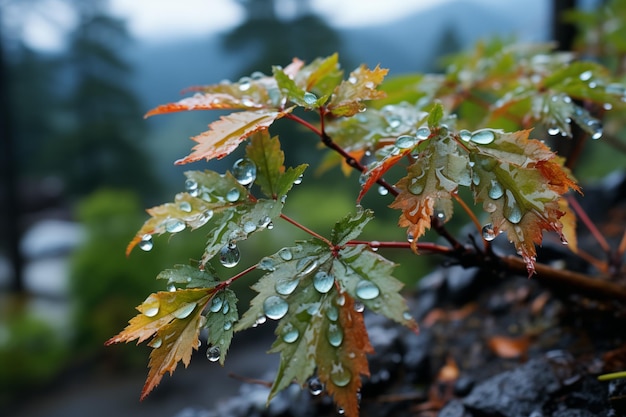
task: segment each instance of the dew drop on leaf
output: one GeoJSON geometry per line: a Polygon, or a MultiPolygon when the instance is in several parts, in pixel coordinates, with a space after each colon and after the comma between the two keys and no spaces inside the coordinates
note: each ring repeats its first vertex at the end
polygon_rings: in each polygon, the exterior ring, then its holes
{"type": "Polygon", "coordinates": [[[311,395],[316,396],[320,395],[324,390],[324,386],[320,380],[316,377],[312,377],[309,381],[308,384],[308,388],[311,395]]]}
{"type": "Polygon", "coordinates": [[[495,139],[495,133],[491,130],[487,129],[483,129],[485,130],[481,130],[475,131],[472,135],[470,140],[475,143],[484,145],[492,143],[495,139]]]}
{"type": "Polygon", "coordinates": [[[412,178],[410,183],[407,188],[409,192],[415,195],[419,195],[423,193],[424,189],[424,184],[417,179],[416,178],[412,178]]]}
{"type": "Polygon", "coordinates": [[[299,281],[297,278],[293,278],[289,277],[290,278],[283,278],[276,281],[275,285],[275,289],[278,294],[283,295],[290,295],[297,288],[299,281]]]}
{"type": "Polygon", "coordinates": [[[239,248],[235,245],[229,244],[221,248],[219,255],[219,261],[224,267],[231,268],[235,266],[239,263],[240,257],[240,253],[239,248]]]}
{"type": "Polygon", "coordinates": [[[225,316],[230,310],[230,305],[226,299],[223,303],[222,310],[222,312],[225,316]]]}
{"type": "Polygon", "coordinates": [[[303,277],[308,275],[314,271],[318,266],[317,260],[313,257],[304,258],[299,260],[297,264],[298,276],[303,277]]]}
{"type": "Polygon", "coordinates": [[[486,212],[491,213],[495,212],[497,208],[496,204],[493,203],[493,202],[489,202],[485,204],[484,209],[486,212]]]}
{"type": "Polygon", "coordinates": [[[355,290],[355,294],[360,298],[364,300],[370,300],[376,298],[380,293],[379,288],[373,283],[367,280],[361,280],[356,286],[355,290]]]}
{"type": "MultiPolygon", "coordinates": [[[[342,415],[346,414],[345,413],[345,411],[342,407],[338,406],[337,407],[337,414],[342,415]]],[[[336,383],[335,385],[337,385],[336,383]]]]}
{"type": "Polygon", "coordinates": [[[503,209],[504,217],[512,223],[516,224],[520,222],[522,218],[522,212],[513,195],[508,189],[506,192],[505,205],[503,209]]]}
{"type": "Polygon", "coordinates": [[[433,217],[443,222],[446,220],[446,216],[445,212],[441,209],[435,209],[433,215],[433,217]]]}
{"type": "Polygon", "coordinates": [[[257,174],[257,168],[255,163],[251,160],[247,158],[241,158],[234,163],[232,167],[232,173],[235,179],[242,185],[247,186],[251,184],[255,181],[257,174]]]}
{"type": "Polygon", "coordinates": [[[603,128],[601,122],[595,119],[592,119],[587,122],[588,127],[591,132],[591,138],[595,140],[599,139],[602,137],[603,133],[603,128]]]}
{"type": "Polygon", "coordinates": [[[418,128],[416,132],[416,138],[419,140],[424,140],[428,139],[431,133],[430,129],[428,127],[424,126],[419,128],[418,128]]]}
{"type": "Polygon", "coordinates": [[[579,79],[582,81],[586,81],[590,80],[593,74],[592,75],[592,71],[588,70],[583,72],[579,75],[579,79]]]}
{"type": "Polygon", "coordinates": [[[146,299],[142,305],[143,309],[143,314],[147,317],[153,317],[157,315],[159,311],[160,303],[159,299],[151,295],[146,299]]]}
{"type": "Polygon", "coordinates": [[[236,202],[240,197],[240,193],[239,189],[235,188],[233,188],[227,192],[226,196],[226,200],[229,202],[236,202]]]}
{"type": "Polygon", "coordinates": [[[256,325],[261,325],[265,323],[267,319],[268,318],[264,315],[262,315],[258,317],[255,322],[256,325]]]}
{"type": "Polygon", "coordinates": [[[185,190],[189,192],[191,192],[198,189],[198,184],[195,180],[191,179],[187,179],[185,182],[185,190]]]}
{"type": "Polygon", "coordinates": [[[254,232],[257,228],[256,224],[253,222],[245,222],[243,226],[243,231],[247,234],[254,232]]]}
{"type": "Polygon", "coordinates": [[[323,294],[327,293],[333,287],[334,283],[334,279],[333,275],[328,273],[324,271],[318,271],[313,278],[313,284],[315,289],[319,292],[323,294]]]}
{"type": "Polygon", "coordinates": [[[291,326],[285,326],[285,327],[282,334],[282,338],[284,342],[289,343],[293,343],[297,341],[299,336],[299,331],[298,329],[291,326]]]}
{"type": "Polygon", "coordinates": [[[260,269],[266,270],[269,271],[274,271],[275,269],[274,263],[273,259],[269,258],[270,257],[266,257],[262,259],[261,260],[258,265],[260,269]]]}
{"type": "Polygon", "coordinates": [[[141,250],[146,251],[150,251],[153,247],[153,243],[152,236],[149,234],[144,234],[141,239],[138,245],[141,250]]]}
{"type": "Polygon", "coordinates": [[[359,301],[355,301],[354,306],[354,310],[359,313],[361,313],[364,311],[365,307],[363,303],[359,301]]]}
{"type": "Polygon", "coordinates": [[[558,127],[554,126],[550,127],[549,127],[547,131],[548,131],[548,134],[553,136],[558,135],[562,132],[561,131],[558,127]]]}
{"type": "Polygon", "coordinates": [[[327,338],[330,345],[334,347],[338,347],[342,345],[344,335],[340,327],[336,323],[332,323],[328,325],[327,338]]]}
{"type": "Polygon", "coordinates": [[[192,313],[196,306],[196,303],[187,303],[177,310],[172,313],[173,316],[178,319],[184,319],[186,318],[192,313]]]}
{"type": "Polygon", "coordinates": [[[267,228],[268,226],[271,222],[271,218],[268,216],[263,216],[258,222],[258,227],[263,228],[267,228]]]}
{"type": "Polygon", "coordinates": [[[165,230],[170,233],[177,233],[183,231],[185,228],[185,223],[182,221],[178,219],[172,219],[174,218],[166,220],[165,225],[165,230]]]}
{"type": "Polygon", "coordinates": [[[310,92],[306,92],[303,96],[303,100],[307,105],[311,105],[311,106],[315,104],[318,98],[315,94],[310,92]]]}
{"type": "Polygon", "coordinates": [[[278,253],[279,257],[284,260],[287,261],[291,260],[293,257],[293,255],[290,249],[288,248],[283,248],[278,251],[278,253]]]}
{"type": "Polygon", "coordinates": [[[230,330],[231,328],[232,330],[232,322],[230,321],[226,321],[223,326],[223,330],[226,331],[230,330]]]}
{"type": "Polygon", "coordinates": [[[341,387],[347,386],[350,382],[352,378],[352,374],[348,369],[344,369],[343,365],[341,363],[337,364],[333,363],[330,378],[334,385],[341,387]]]}
{"type": "Polygon", "coordinates": [[[338,318],[339,313],[338,308],[332,305],[327,308],[326,313],[327,318],[332,321],[336,321],[338,318]]]}
{"type": "Polygon", "coordinates": [[[412,320],[413,318],[409,312],[404,312],[403,315],[403,319],[409,321],[407,320],[412,320]]]}
{"type": "Polygon", "coordinates": [[[239,85],[238,87],[240,91],[246,91],[250,89],[251,85],[251,79],[248,77],[243,77],[239,79],[239,85]]]}
{"type": "Polygon", "coordinates": [[[154,348],[154,349],[158,349],[162,344],[162,339],[159,337],[157,337],[153,339],[148,343],[148,346],[154,348]]]}
{"type": "Polygon", "coordinates": [[[340,306],[346,305],[345,304],[345,296],[342,294],[340,294],[336,299],[336,304],[340,306]]]}
{"type": "Polygon", "coordinates": [[[298,185],[302,183],[303,179],[303,174],[300,174],[293,182],[294,185],[298,185]]]}
{"type": "Polygon", "coordinates": [[[483,239],[487,241],[491,241],[495,239],[496,235],[492,224],[488,223],[482,227],[482,235],[483,239]]]}
{"type": "Polygon", "coordinates": [[[270,319],[274,320],[278,320],[285,316],[288,310],[288,303],[280,297],[275,295],[267,297],[263,303],[263,307],[265,315],[270,319]]]}
{"type": "Polygon", "coordinates": [[[212,362],[216,362],[220,359],[221,353],[219,346],[210,346],[207,350],[206,355],[208,360],[212,362]]]}
{"type": "Polygon", "coordinates": [[[221,296],[217,295],[213,297],[211,304],[210,308],[209,306],[210,311],[215,313],[221,310],[223,304],[223,300],[221,296]]]}
{"type": "Polygon", "coordinates": [[[179,211],[180,210],[187,213],[188,213],[192,211],[192,208],[190,203],[186,201],[183,201],[178,204],[179,211]]]}
{"type": "Polygon", "coordinates": [[[471,140],[472,135],[470,131],[465,129],[459,131],[459,136],[463,141],[468,142],[471,140]]]}
{"type": "Polygon", "coordinates": [[[411,243],[414,241],[414,236],[410,231],[408,232],[407,233],[407,240],[410,244],[411,243]]]}
{"type": "Polygon", "coordinates": [[[500,198],[504,195],[504,191],[500,183],[496,180],[491,180],[491,184],[488,193],[489,197],[494,200],[498,200],[500,198]]]}
{"type": "Polygon", "coordinates": [[[476,186],[478,186],[479,185],[481,180],[479,175],[478,175],[474,173],[474,175],[472,175],[472,183],[476,186]]]}
{"type": "Polygon", "coordinates": [[[406,135],[402,135],[397,138],[395,142],[395,146],[401,149],[409,149],[414,147],[417,143],[417,138],[414,136],[406,135]]]}
{"type": "Polygon", "coordinates": [[[389,191],[387,188],[381,185],[381,186],[378,187],[378,194],[382,196],[388,195],[389,191]]]}
{"type": "Polygon", "coordinates": [[[213,210],[209,209],[202,213],[202,214],[195,223],[195,227],[199,227],[205,224],[212,218],[214,213],[213,210]]]}
{"type": "Polygon", "coordinates": [[[167,291],[170,292],[175,292],[177,290],[175,284],[173,283],[168,283],[166,287],[167,291]]]}

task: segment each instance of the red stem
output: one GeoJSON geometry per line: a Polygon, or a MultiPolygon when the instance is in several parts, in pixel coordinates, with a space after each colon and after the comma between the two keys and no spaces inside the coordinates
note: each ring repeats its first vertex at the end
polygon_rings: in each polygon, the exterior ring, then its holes
{"type": "Polygon", "coordinates": [[[601,233],[590,219],[584,210],[572,195],[569,195],[565,197],[569,203],[580,219],[585,225],[600,245],[605,252],[610,253],[611,249],[610,246],[601,233]]]}
{"type": "Polygon", "coordinates": [[[296,221],[285,215],[281,213],[280,216],[282,219],[302,230],[316,238],[326,243],[330,246],[332,247],[333,245],[329,240],[296,221]]]}
{"type": "MultiPolygon", "coordinates": [[[[412,245],[408,242],[399,242],[391,241],[387,242],[371,241],[366,241],[352,240],[345,245],[357,245],[362,244],[370,246],[372,249],[385,248],[406,248],[410,249],[412,245]]],[[[452,249],[448,247],[427,242],[423,243],[418,242],[416,245],[417,249],[427,252],[433,253],[446,254],[450,254],[452,251],[452,249]]]]}
{"type": "Polygon", "coordinates": [[[240,278],[249,273],[257,268],[257,264],[252,266],[242,271],[230,278],[218,284],[215,288],[216,292],[221,290],[229,286],[235,281],[240,278]]]}

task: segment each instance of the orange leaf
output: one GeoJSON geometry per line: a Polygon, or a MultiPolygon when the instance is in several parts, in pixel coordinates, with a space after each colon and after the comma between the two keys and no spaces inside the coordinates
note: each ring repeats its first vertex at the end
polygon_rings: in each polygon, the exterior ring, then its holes
{"type": "Polygon", "coordinates": [[[203,323],[201,313],[215,291],[215,288],[192,289],[180,290],[174,292],[159,292],[151,295],[137,308],[141,313],[130,320],[129,324],[121,333],[107,341],[105,345],[136,340],[140,343],[155,335],[149,344],[153,349],[150,356],[148,376],[141,395],[141,399],[145,398],[149,393],[160,381],[166,372],[172,374],[176,367],[178,362],[182,360],[186,367],[189,364],[193,350],[198,348],[198,336],[203,323]]]}
{"type": "Polygon", "coordinates": [[[375,168],[367,172],[367,180],[362,186],[361,190],[357,199],[359,203],[370,188],[391,168],[406,154],[411,152],[411,149],[405,149],[404,152],[388,157],[381,161],[381,163],[377,164],[375,168]]]}
{"type": "Polygon", "coordinates": [[[530,346],[530,338],[527,336],[513,338],[505,336],[492,336],[488,341],[488,346],[498,357],[511,359],[514,358],[519,358],[525,356],[530,346]]]}
{"type": "Polygon", "coordinates": [[[293,109],[288,109],[284,111],[270,111],[266,110],[256,111],[247,111],[230,114],[226,116],[222,116],[219,120],[209,125],[209,130],[193,138],[198,144],[193,148],[194,152],[180,160],[176,161],[176,164],[184,164],[202,159],[210,160],[214,158],[220,159],[234,151],[241,142],[254,133],[268,128],[275,120],[281,118],[293,109]]]}
{"type": "Polygon", "coordinates": [[[352,116],[363,110],[365,107],[362,102],[366,100],[382,99],[387,95],[382,91],[376,90],[377,86],[381,83],[388,72],[388,69],[382,69],[378,66],[373,70],[368,69],[364,64],[351,73],[348,81],[342,81],[340,85],[336,88],[328,107],[331,113],[337,116],[352,116]]]}
{"type": "MultiPolygon", "coordinates": [[[[333,395],[336,404],[344,410],[347,417],[355,417],[359,415],[357,394],[361,386],[361,375],[370,376],[366,353],[373,353],[373,349],[369,341],[362,314],[355,311],[354,306],[354,300],[347,294],[342,294],[346,301],[339,311],[339,321],[344,333],[343,341],[340,347],[336,348],[337,361],[323,361],[318,363],[318,377],[324,383],[329,394],[333,395]]],[[[319,355],[322,359],[325,355],[319,355]]]]}
{"type": "Polygon", "coordinates": [[[169,103],[155,108],[146,113],[145,118],[156,115],[185,111],[204,110],[239,109],[254,108],[261,108],[263,104],[258,104],[251,101],[245,101],[232,96],[228,94],[218,93],[209,93],[203,94],[199,93],[193,96],[183,99],[175,103],[169,103]]]}

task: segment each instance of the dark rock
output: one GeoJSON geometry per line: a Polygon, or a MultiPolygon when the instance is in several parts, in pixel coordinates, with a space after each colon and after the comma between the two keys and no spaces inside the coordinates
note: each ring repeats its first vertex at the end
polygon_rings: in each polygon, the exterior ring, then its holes
{"type": "Polygon", "coordinates": [[[473,417],[465,408],[462,403],[458,400],[452,400],[439,412],[438,417],[473,417]]]}

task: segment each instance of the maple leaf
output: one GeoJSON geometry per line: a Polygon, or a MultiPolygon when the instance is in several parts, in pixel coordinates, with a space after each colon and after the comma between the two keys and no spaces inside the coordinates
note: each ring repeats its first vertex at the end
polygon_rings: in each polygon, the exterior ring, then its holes
{"type": "Polygon", "coordinates": [[[266,129],[276,120],[291,112],[292,108],[281,111],[262,110],[256,111],[246,111],[234,113],[221,117],[219,121],[214,122],[209,125],[209,130],[193,138],[199,144],[193,147],[193,152],[184,158],[176,161],[176,164],[184,164],[202,159],[210,160],[214,158],[220,159],[229,154],[243,141],[248,137],[254,133],[266,129]]]}
{"type": "Polygon", "coordinates": [[[105,345],[136,340],[140,343],[153,336],[149,344],[153,349],[150,356],[148,377],[141,393],[141,399],[145,398],[159,383],[166,372],[173,373],[181,360],[186,367],[190,362],[192,351],[198,349],[198,338],[203,319],[201,313],[214,292],[213,288],[179,290],[174,292],[160,292],[152,294],[137,308],[141,313],[131,319],[128,326],[120,333],[107,341],[105,345]]]}
{"type": "Polygon", "coordinates": [[[332,247],[326,242],[316,239],[298,242],[298,246],[282,249],[277,253],[260,261],[259,268],[269,271],[252,288],[259,293],[252,301],[250,308],[236,325],[236,331],[255,326],[261,317],[280,321],[276,329],[277,338],[270,350],[281,354],[278,372],[270,393],[270,398],[294,381],[302,385],[317,370],[318,376],[327,384],[327,389],[348,415],[356,417],[358,408],[356,394],[360,386],[360,375],[369,375],[365,354],[372,351],[361,315],[355,310],[354,303],[359,303],[404,325],[415,328],[416,324],[408,315],[406,304],[399,293],[402,284],[391,275],[394,264],[373,252],[365,245],[346,245],[349,241],[357,237],[372,217],[371,211],[361,211],[338,221],[332,232],[332,247]],[[344,247],[337,251],[335,245],[344,247]]]}
{"type": "Polygon", "coordinates": [[[366,65],[362,65],[351,73],[348,79],[341,82],[334,92],[328,105],[328,109],[334,116],[353,116],[365,108],[363,101],[379,99],[385,97],[385,93],[376,89],[378,85],[382,82],[388,71],[387,69],[382,69],[378,66],[373,70],[368,69],[366,65]]]}
{"type": "Polygon", "coordinates": [[[237,306],[237,298],[234,292],[230,289],[226,288],[213,296],[209,305],[208,312],[206,316],[206,322],[204,326],[208,331],[207,343],[211,346],[209,349],[214,348],[219,349],[219,363],[223,365],[234,334],[234,324],[239,318],[237,306]]]}
{"type": "Polygon", "coordinates": [[[271,198],[276,199],[284,195],[290,190],[293,185],[295,180],[302,174],[308,165],[304,164],[294,168],[285,169],[284,162],[284,154],[280,147],[280,142],[278,137],[270,137],[268,131],[262,131],[252,136],[250,143],[246,148],[246,154],[248,158],[254,162],[257,168],[257,175],[256,182],[260,187],[262,192],[267,196],[271,198]]]}
{"type": "MultiPolygon", "coordinates": [[[[481,147],[469,141],[467,145],[473,165],[472,170],[472,184],[475,200],[483,203],[483,209],[489,214],[494,232],[507,232],[507,236],[525,261],[529,274],[533,274],[536,255],[535,244],[541,244],[543,230],[557,232],[565,242],[566,238],[562,231],[563,225],[559,219],[564,216],[567,205],[562,203],[562,194],[571,189],[581,191],[567,169],[562,166],[563,159],[558,157],[539,141],[529,139],[530,130],[512,133],[494,133],[494,141],[481,147]]],[[[574,228],[570,223],[568,229],[574,228]]]]}
{"type": "Polygon", "coordinates": [[[431,225],[431,219],[437,209],[437,216],[445,221],[451,218],[453,210],[451,195],[457,191],[459,185],[471,185],[469,161],[468,156],[459,154],[456,143],[449,137],[443,138],[434,138],[424,142],[424,148],[418,155],[414,163],[407,168],[408,175],[398,181],[395,185],[400,192],[390,207],[402,210],[399,222],[399,226],[408,228],[407,232],[412,238],[412,249],[416,250],[417,239],[422,236],[431,225]]]}

